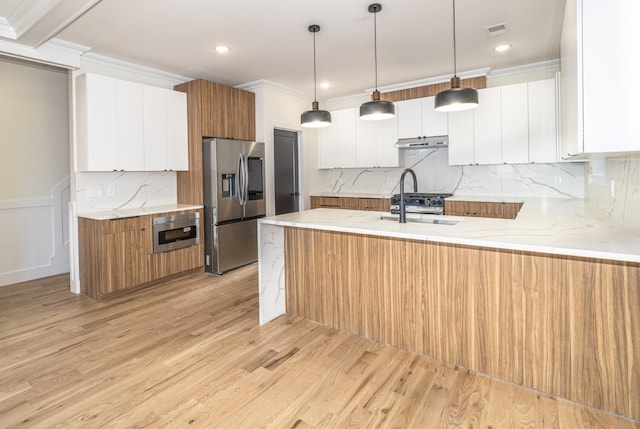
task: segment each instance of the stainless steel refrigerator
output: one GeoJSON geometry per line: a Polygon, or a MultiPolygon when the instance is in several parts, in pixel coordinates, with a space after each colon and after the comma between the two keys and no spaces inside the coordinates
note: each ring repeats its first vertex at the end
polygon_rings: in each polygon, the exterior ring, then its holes
{"type": "Polygon", "coordinates": [[[221,274],[231,269],[257,261],[258,252],[257,219],[265,216],[264,181],[264,143],[216,138],[203,139],[204,196],[205,268],[207,272],[221,274]]]}

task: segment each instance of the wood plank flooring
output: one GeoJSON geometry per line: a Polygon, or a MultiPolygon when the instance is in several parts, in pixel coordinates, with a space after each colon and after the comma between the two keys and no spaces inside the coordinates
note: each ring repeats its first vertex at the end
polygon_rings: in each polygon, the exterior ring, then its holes
{"type": "Polygon", "coordinates": [[[341,428],[630,428],[640,429],[640,423],[632,421],[384,345],[294,317],[284,316],[262,327],[258,325],[257,300],[257,268],[254,264],[219,277],[196,274],[99,303],[68,292],[68,276],[58,276],[0,288],[0,428],[69,428],[341,428]]]}

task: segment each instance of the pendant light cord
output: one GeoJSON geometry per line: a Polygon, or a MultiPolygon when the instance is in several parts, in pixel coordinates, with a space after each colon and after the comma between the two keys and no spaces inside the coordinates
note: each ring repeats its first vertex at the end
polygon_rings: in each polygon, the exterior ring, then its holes
{"type": "Polygon", "coordinates": [[[455,4],[455,0],[453,0],[453,40],[454,62],[454,77],[458,76],[457,75],[457,61],[456,42],[456,22],[455,15],[456,17],[455,4]]]}
{"type": "Polygon", "coordinates": [[[377,83],[378,79],[377,64],[377,17],[377,11],[373,12],[374,18],[374,63],[375,69],[374,67],[375,73],[374,72],[375,79],[375,88],[376,92],[378,90],[377,83]]]}
{"type": "Polygon", "coordinates": [[[314,62],[313,60],[314,74],[314,101],[317,101],[317,86],[316,65],[316,32],[313,32],[313,56],[314,62]]]}

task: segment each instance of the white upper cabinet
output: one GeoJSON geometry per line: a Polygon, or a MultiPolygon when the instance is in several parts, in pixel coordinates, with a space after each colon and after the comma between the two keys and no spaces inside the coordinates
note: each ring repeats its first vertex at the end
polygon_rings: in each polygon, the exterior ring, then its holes
{"type": "Polygon", "coordinates": [[[144,132],[143,121],[143,85],[137,83],[120,80],[116,80],[117,92],[117,128],[118,132],[117,145],[117,170],[138,171],[144,170],[145,162],[143,139],[144,132]]]}
{"type": "Polygon", "coordinates": [[[78,171],[112,171],[118,169],[118,156],[116,142],[118,141],[117,84],[115,79],[98,75],[84,74],[76,78],[76,99],[77,153],[76,166],[78,171]]]}
{"type": "Polygon", "coordinates": [[[331,111],[332,125],[318,130],[318,169],[345,168],[360,168],[395,167],[399,166],[399,154],[395,144],[397,140],[397,123],[395,118],[381,121],[364,121],[359,119],[358,115],[359,109],[354,108],[331,111]]]}
{"type": "Polygon", "coordinates": [[[356,108],[331,111],[332,121],[332,126],[318,129],[318,168],[322,169],[339,168],[354,168],[357,166],[356,151],[356,130],[357,110],[356,108]]]}
{"type": "Polygon", "coordinates": [[[396,102],[398,130],[398,139],[408,138],[447,135],[448,131],[447,113],[436,112],[434,104],[435,97],[427,97],[422,98],[396,102]]]}
{"type": "Polygon", "coordinates": [[[357,150],[357,168],[397,167],[400,165],[398,149],[395,146],[398,138],[396,117],[387,120],[377,121],[373,121],[357,120],[357,130],[356,134],[357,150]]]}
{"type": "MultiPolygon", "coordinates": [[[[479,99],[479,106],[473,110],[474,120],[474,140],[475,164],[497,164],[502,163],[502,156],[501,151],[502,147],[501,126],[501,87],[482,89],[478,91],[479,99]]],[[[449,115],[454,115],[457,113],[452,113],[449,115]]]]}
{"type": "Polygon", "coordinates": [[[558,163],[557,130],[556,79],[549,79],[540,81],[483,89],[479,90],[479,107],[473,110],[449,113],[449,165],[545,163],[558,163]]]}
{"type": "Polygon", "coordinates": [[[474,141],[474,114],[473,110],[467,110],[449,114],[449,143],[448,152],[450,165],[470,165],[475,164],[475,159],[474,152],[475,148],[474,141]]]}
{"type": "Polygon", "coordinates": [[[77,171],[143,171],[188,170],[188,151],[186,94],[170,90],[93,74],[84,74],[76,78],[77,134],[77,171]]]}
{"type": "Polygon", "coordinates": [[[529,122],[528,129],[529,151],[529,161],[533,163],[550,163],[559,161],[559,154],[557,142],[557,114],[556,79],[548,79],[528,83],[528,114],[529,122]]]}
{"type": "Polygon", "coordinates": [[[583,153],[594,153],[640,151],[640,106],[637,101],[640,97],[640,86],[635,75],[640,65],[640,60],[635,51],[635,41],[640,40],[640,27],[637,22],[640,15],[640,3],[636,0],[613,0],[609,1],[581,0],[566,0],[561,43],[561,92],[562,156],[566,158],[583,153]],[[612,73],[615,77],[615,84],[610,84],[612,73]]]}
{"type": "Polygon", "coordinates": [[[528,85],[526,84],[507,85],[500,88],[501,100],[501,142],[502,162],[508,164],[517,164],[529,162],[529,129],[528,96],[528,85]]]}

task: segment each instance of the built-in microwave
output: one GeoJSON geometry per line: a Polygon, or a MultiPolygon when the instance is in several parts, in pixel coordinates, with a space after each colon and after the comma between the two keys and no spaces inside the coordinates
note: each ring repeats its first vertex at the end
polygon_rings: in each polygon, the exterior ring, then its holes
{"type": "Polygon", "coordinates": [[[200,222],[200,213],[190,213],[181,215],[157,217],[153,219],[153,252],[157,253],[175,250],[192,246],[200,243],[200,234],[199,230],[200,222]]]}

